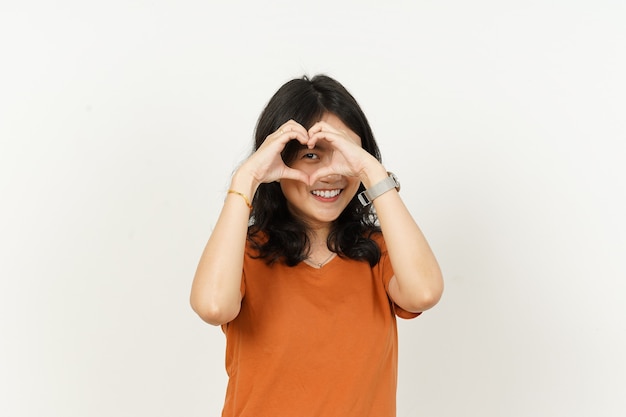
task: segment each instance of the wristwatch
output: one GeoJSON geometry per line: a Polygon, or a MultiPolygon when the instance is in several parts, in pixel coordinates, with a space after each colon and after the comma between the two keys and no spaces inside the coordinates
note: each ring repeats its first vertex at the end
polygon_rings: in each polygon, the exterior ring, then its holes
{"type": "Polygon", "coordinates": [[[392,172],[388,172],[388,177],[366,190],[358,194],[358,198],[362,205],[365,206],[369,205],[373,200],[390,190],[394,188],[398,191],[400,191],[400,184],[396,176],[392,172]]]}

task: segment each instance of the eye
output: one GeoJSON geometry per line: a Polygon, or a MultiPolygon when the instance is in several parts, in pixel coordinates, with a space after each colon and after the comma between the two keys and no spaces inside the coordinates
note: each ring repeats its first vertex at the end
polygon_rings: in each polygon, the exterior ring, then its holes
{"type": "Polygon", "coordinates": [[[319,159],[319,158],[318,154],[311,152],[307,152],[302,154],[302,159],[307,159],[312,160],[319,159]]]}

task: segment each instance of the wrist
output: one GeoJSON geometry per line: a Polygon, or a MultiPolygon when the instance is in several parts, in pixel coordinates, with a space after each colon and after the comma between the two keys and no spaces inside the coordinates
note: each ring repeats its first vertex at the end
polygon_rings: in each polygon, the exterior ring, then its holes
{"type": "Polygon", "coordinates": [[[384,166],[377,161],[376,160],[377,164],[371,167],[364,169],[359,176],[361,182],[366,189],[370,188],[376,184],[383,180],[389,176],[384,166]]]}
{"type": "Polygon", "coordinates": [[[257,189],[260,184],[253,175],[246,171],[239,168],[233,175],[231,179],[230,188],[231,190],[235,190],[248,196],[252,200],[257,189]]]}

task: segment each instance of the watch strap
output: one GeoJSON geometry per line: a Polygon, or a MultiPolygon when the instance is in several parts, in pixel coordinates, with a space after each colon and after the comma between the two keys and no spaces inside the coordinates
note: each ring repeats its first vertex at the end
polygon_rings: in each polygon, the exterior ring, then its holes
{"type": "Polygon", "coordinates": [[[399,191],[400,185],[397,179],[394,174],[389,172],[389,176],[368,189],[358,194],[358,198],[362,205],[365,206],[369,205],[373,200],[381,195],[394,188],[399,191]]]}

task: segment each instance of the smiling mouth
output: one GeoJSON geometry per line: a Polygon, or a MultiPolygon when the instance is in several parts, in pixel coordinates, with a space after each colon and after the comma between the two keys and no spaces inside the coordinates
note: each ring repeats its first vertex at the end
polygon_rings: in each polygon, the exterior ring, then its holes
{"type": "Polygon", "coordinates": [[[342,191],[342,189],[335,189],[333,190],[315,190],[311,191],[311,194],[315,195],[315,196],[328,199],[333,198],[339,195],[342,191]]]}

